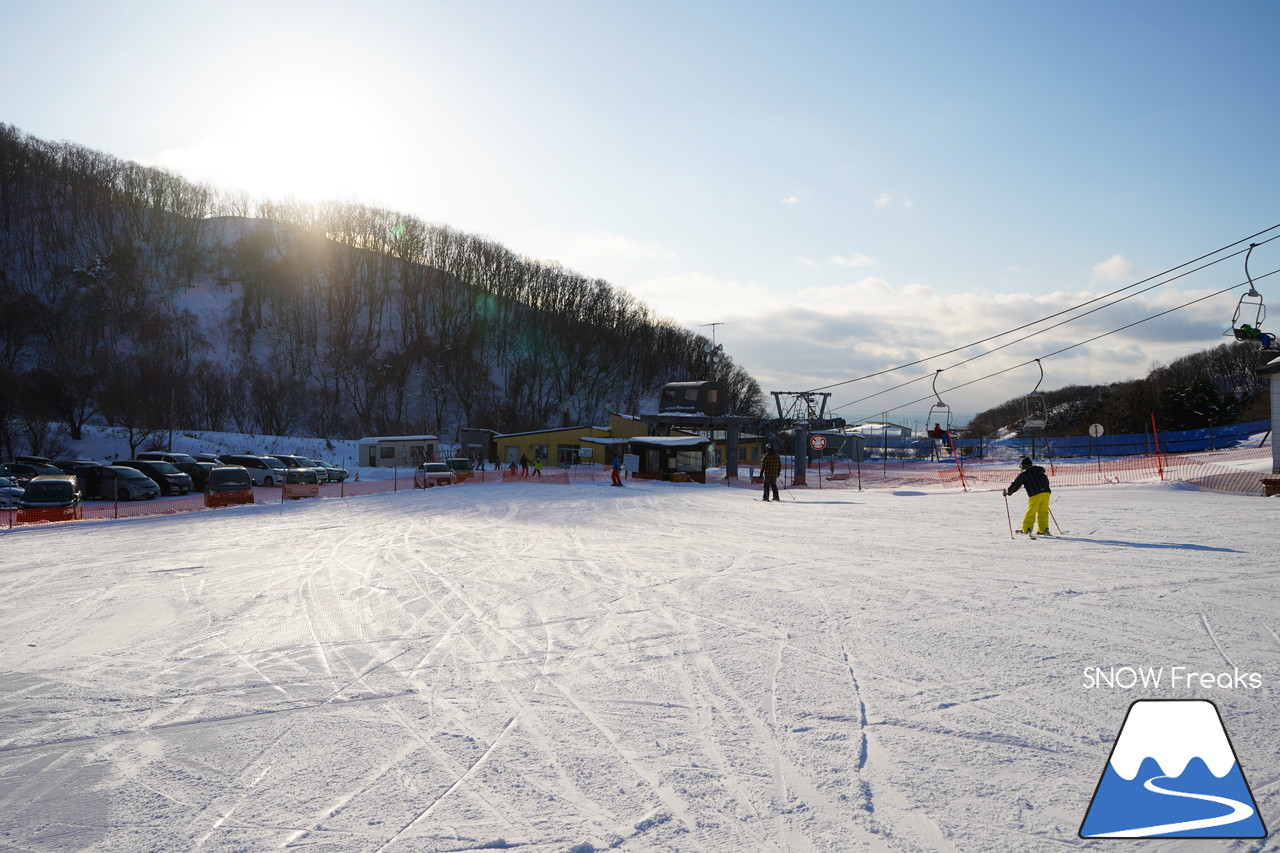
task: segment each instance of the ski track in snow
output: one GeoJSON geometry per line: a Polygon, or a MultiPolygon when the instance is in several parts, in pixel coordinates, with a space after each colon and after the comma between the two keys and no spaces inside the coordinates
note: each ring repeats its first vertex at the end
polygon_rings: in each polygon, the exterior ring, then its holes
{"type": "MultiPolygon", "coordinates": [[[[1157,691],[1154,698],[1214,698],[1223,712],[1264,814],[1279,802],[1275,680],[1280,672],[1270,525],[1257,522],[1271,502],[1155,486],[1076,488],[1055,493],[1055,516],[1086,534],[1045,542],[1009,541],[1003,505],[988,492],[841,493],[794,490],[778,512],[746,490],[636,482],[625,490],[526,484],[440,489],[7,534],[0,541],[0,846],[37,850],[263,850],[302,848],[384,853],[484,849],[678,851],[1033,851],[1091,847],[1075,835],[1128,703],[1152,694],[1083,687],[1085,666],[1166,666],[1216,673],[1232,666],[1264,674],[1261,690],[1157,691]]],[[[1191,850],[1192,841],[1166,840],[1152,849],[1191,850]]],[[[1240,849],[1280,850],[1269,839],[1240,849]]]]}

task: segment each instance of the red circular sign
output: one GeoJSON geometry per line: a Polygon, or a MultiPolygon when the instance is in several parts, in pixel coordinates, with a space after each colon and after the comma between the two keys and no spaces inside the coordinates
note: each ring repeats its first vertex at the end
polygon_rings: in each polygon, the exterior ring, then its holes
{"type": "Polygon", "coordinates": [[[810,437],[809,442],[812,449],[817,450],[821,450],[825,448],[827,443],[827,440],[825,436],[818,434],[810,437]]]}

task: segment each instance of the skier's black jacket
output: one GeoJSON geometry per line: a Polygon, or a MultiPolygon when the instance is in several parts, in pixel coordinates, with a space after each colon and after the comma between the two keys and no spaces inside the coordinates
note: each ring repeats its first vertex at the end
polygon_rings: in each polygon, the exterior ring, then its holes
{"type": "Polygon", "coordinates": [[[1047,475],[1043,467],[1034,465],[1020,473],[1005,492],[1011,495],[1024,486],[1029,497],[1043,493],[1047,493],[1051,491],[1047,475]]]}

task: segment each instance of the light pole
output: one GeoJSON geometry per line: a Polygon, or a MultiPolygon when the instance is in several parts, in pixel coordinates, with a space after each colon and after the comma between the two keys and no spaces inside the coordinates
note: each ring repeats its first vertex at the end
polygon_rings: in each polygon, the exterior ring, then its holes
{"type": "MultiPolygon", "coordinates": [[[[717,367],[723,359],[723,345],[717,345],[715,341],[716,327],[725,323],[716,322],[703,325],[712,329],[712,343],[703,347],[708,359],[711,380],[715,381],[717,377],[717,367]]],[[[707,413],[710,419],[710,433],[713,465],[717,463],[718,449],[716,443],[714,421],[714,407],[708,407],[712,409],[707,413]]],[[[720,401],[717,399],[716,405],[720,405],[720,401]]]]}

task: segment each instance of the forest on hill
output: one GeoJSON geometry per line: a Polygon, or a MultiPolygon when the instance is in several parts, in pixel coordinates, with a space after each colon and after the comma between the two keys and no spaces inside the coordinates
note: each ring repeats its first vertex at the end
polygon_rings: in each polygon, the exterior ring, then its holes
{"type": "MultiPolygon", "coordinates": [[[[138,434],[179,428],[351,438],[369,434],[436,433],[448,439],[463,425],[514,433],[558,424],[602,422],[609,411],[634,412],[653,402],[665,382],[712,378],[704,337],[657,315],[626,292],[557,265],[521,257],[492,241],[391,211],[353,203],[306,204],[253,200],[67,142],[48,142],[0,123],[0,389],[0,454],[42,450],[56,428],[77,439],[84,424],[97,420],[138,434]]],[[[713,370],[727,388],[730,411],[760,414],[764,403],[758,383],[726,356],[713,370]]]]}
{"type": "MultiPolygon", "coordinates": [[[[1169,364],[1153,366],[1146,377],[1100,385],[1073,385],[1041,392],[1048,418],[1043,434],[1050,436],[1086,435],[1091,424],[1100,423],[1112,434],[1142,433],[1150,428],[1152,414],[1161,430],[1200,429],[1269,418],[1267,383],[1254,372],[1265,361],[1256,343],[1233,341],[1179,358],[1169,364]]],[[[1019,430],[1026,415],[1027,397],[1017,397],[977,414],[962,431],[969,436],[994,436],[1002,429],[1019,430]]]]}

